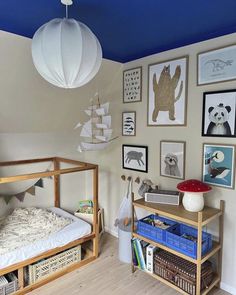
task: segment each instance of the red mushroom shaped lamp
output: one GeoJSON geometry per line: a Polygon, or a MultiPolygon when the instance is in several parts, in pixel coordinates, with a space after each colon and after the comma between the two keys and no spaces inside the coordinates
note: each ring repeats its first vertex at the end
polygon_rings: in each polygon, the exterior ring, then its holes
{"type": "Polygon", "coordinates": [[[183,202],[182,200],[184,208],[188,211],[195,212],[197,212],[202,211],[204,207],[204,202],[203,193],[209,192],[212,188],[208,185],[198,180],[194,179],[190,179],[180,183],[176,186],[179,191],[184,193],[183,202]]]}

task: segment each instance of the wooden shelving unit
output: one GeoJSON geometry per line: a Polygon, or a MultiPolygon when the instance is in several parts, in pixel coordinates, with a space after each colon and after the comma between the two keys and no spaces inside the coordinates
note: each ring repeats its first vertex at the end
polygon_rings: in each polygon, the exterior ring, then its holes
{"type": "MultiPolygon", "coordinates": [[[[184,209],[182,205],[178,206],[174,206],[158,204],[147,202],[143,199],[134,200],[134,195],[132,195],[132,236],[139,239],[143,240],[151,244],[169,252],[178,256],[186,260],[196,264],[197,270],[196,295],[204,295],[208,293],[212,288],[219,285],[221,278],[222,253],[223,231],[223,223],[224,205],[224,201],[220,200],[220,209],[213,208],[209,207],[205,207],[203,211],[196,213],[189,212],[184,209]],[[137,207],[144,209],[153,213],[159,215],[193,226],[197,227],[198,232],[197,253],[197,258],[195,259],[181,253],[161,244],[140,235],[135,232],[134,223],[134,208],[137,207]],[[202,251],[202,230],[204,226],[211,222],[217,218],[219,218],[219,242],[213,242],[213,246],[211,250],[203,256],[201,255],[202,251]],[[216,273],[210,286],[206,289],[201,292],[201,267],[203,263],[215,254],[218,254],[218,269],[216,273]]],[[[149,275],[171,287],[183,294],[188,294],[181,289],[170,282],[157,275],[146,272],[149,275]]],[[[132,261],[132,272],[139,268],[134,266],[132,261]]]]}

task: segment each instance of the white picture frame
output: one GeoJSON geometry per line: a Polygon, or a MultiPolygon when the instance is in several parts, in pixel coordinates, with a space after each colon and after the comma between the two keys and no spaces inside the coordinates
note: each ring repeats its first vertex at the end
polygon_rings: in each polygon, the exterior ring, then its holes
{"type": "Polygon", "coordinates": [[[165,177],[181,179],[185,179],[185,162],[186,146],[186,142],[182,141],[166,141],[164,140],[160,142],[160,175],[165,177]]]}
{"type": "Polygon", "coordinates": [[[147,126],[186,126],[187,100],[188,71],[188,56],[181,57],[149,65],[148,70],[148,91],[147,126]]]}
{"type": "Polygon", "coordinates": [[[199,53],[197,59],[197,86],[204,85],[222,82],[236,80],[236,44],[232,44],[234,45],[230,45],[216,49],[211,50],[199,53]]]}
{"type": "Polygon", "coordinates": [[[142,99],[142,66],[130,69],[123,71],[123,103],[129,103],[140,102],[142,99]]]}
{"type": "Polygon", "coordinates": [[[134,111],[130,111],[132,112],[123,112],[122,115],[122,136],[135,136],[136,134],[136,112],[134,111]]]}

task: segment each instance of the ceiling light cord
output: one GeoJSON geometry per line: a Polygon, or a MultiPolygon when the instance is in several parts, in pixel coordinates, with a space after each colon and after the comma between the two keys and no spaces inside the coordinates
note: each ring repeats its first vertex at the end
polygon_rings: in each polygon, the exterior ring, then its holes
{"type": "Polygon", "coordinates": [[[68,19],[68,6],[72,5],[73,3],[73,1],[71,0],[61,0],[61,2],[64,6],[65,4],[66,14],[66,19],[68,19]]]}

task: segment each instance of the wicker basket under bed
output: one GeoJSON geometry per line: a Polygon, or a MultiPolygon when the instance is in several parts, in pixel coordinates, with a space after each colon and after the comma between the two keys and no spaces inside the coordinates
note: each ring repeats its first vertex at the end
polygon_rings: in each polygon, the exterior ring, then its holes
{"type": "MultiPolygon", "coordinates": [[[[195,264],[175,255],[170,253],[163,250],[161,250],[155,254],[154,259],[154,272],[159,276],[165,279],[173,284],[177,286],[184,291],[192,295],[196,295],[196,264],[195,264]]],[[[201,290],[207,288],[211,283],[213,279],[213,271],[211,263],[207,261],[202,264],[201,275],[201,290]]]]}
{"type": "Polygon", "coordinates": [[[17,291],[18,289],[18,280],[14,273],[10,273],[3,276],[0,276],[0,295],[8,295],[17,291]]]}
{"type": "Polygon", "coordinates": [[[56,255],[49,258],[28,266],[28,284],[32,284],[40,280],[44,279],[48,276],[52,274],[65,268],[71,264],[81,261],[81,245],[75,247],[60,253],[56,255]]]}

